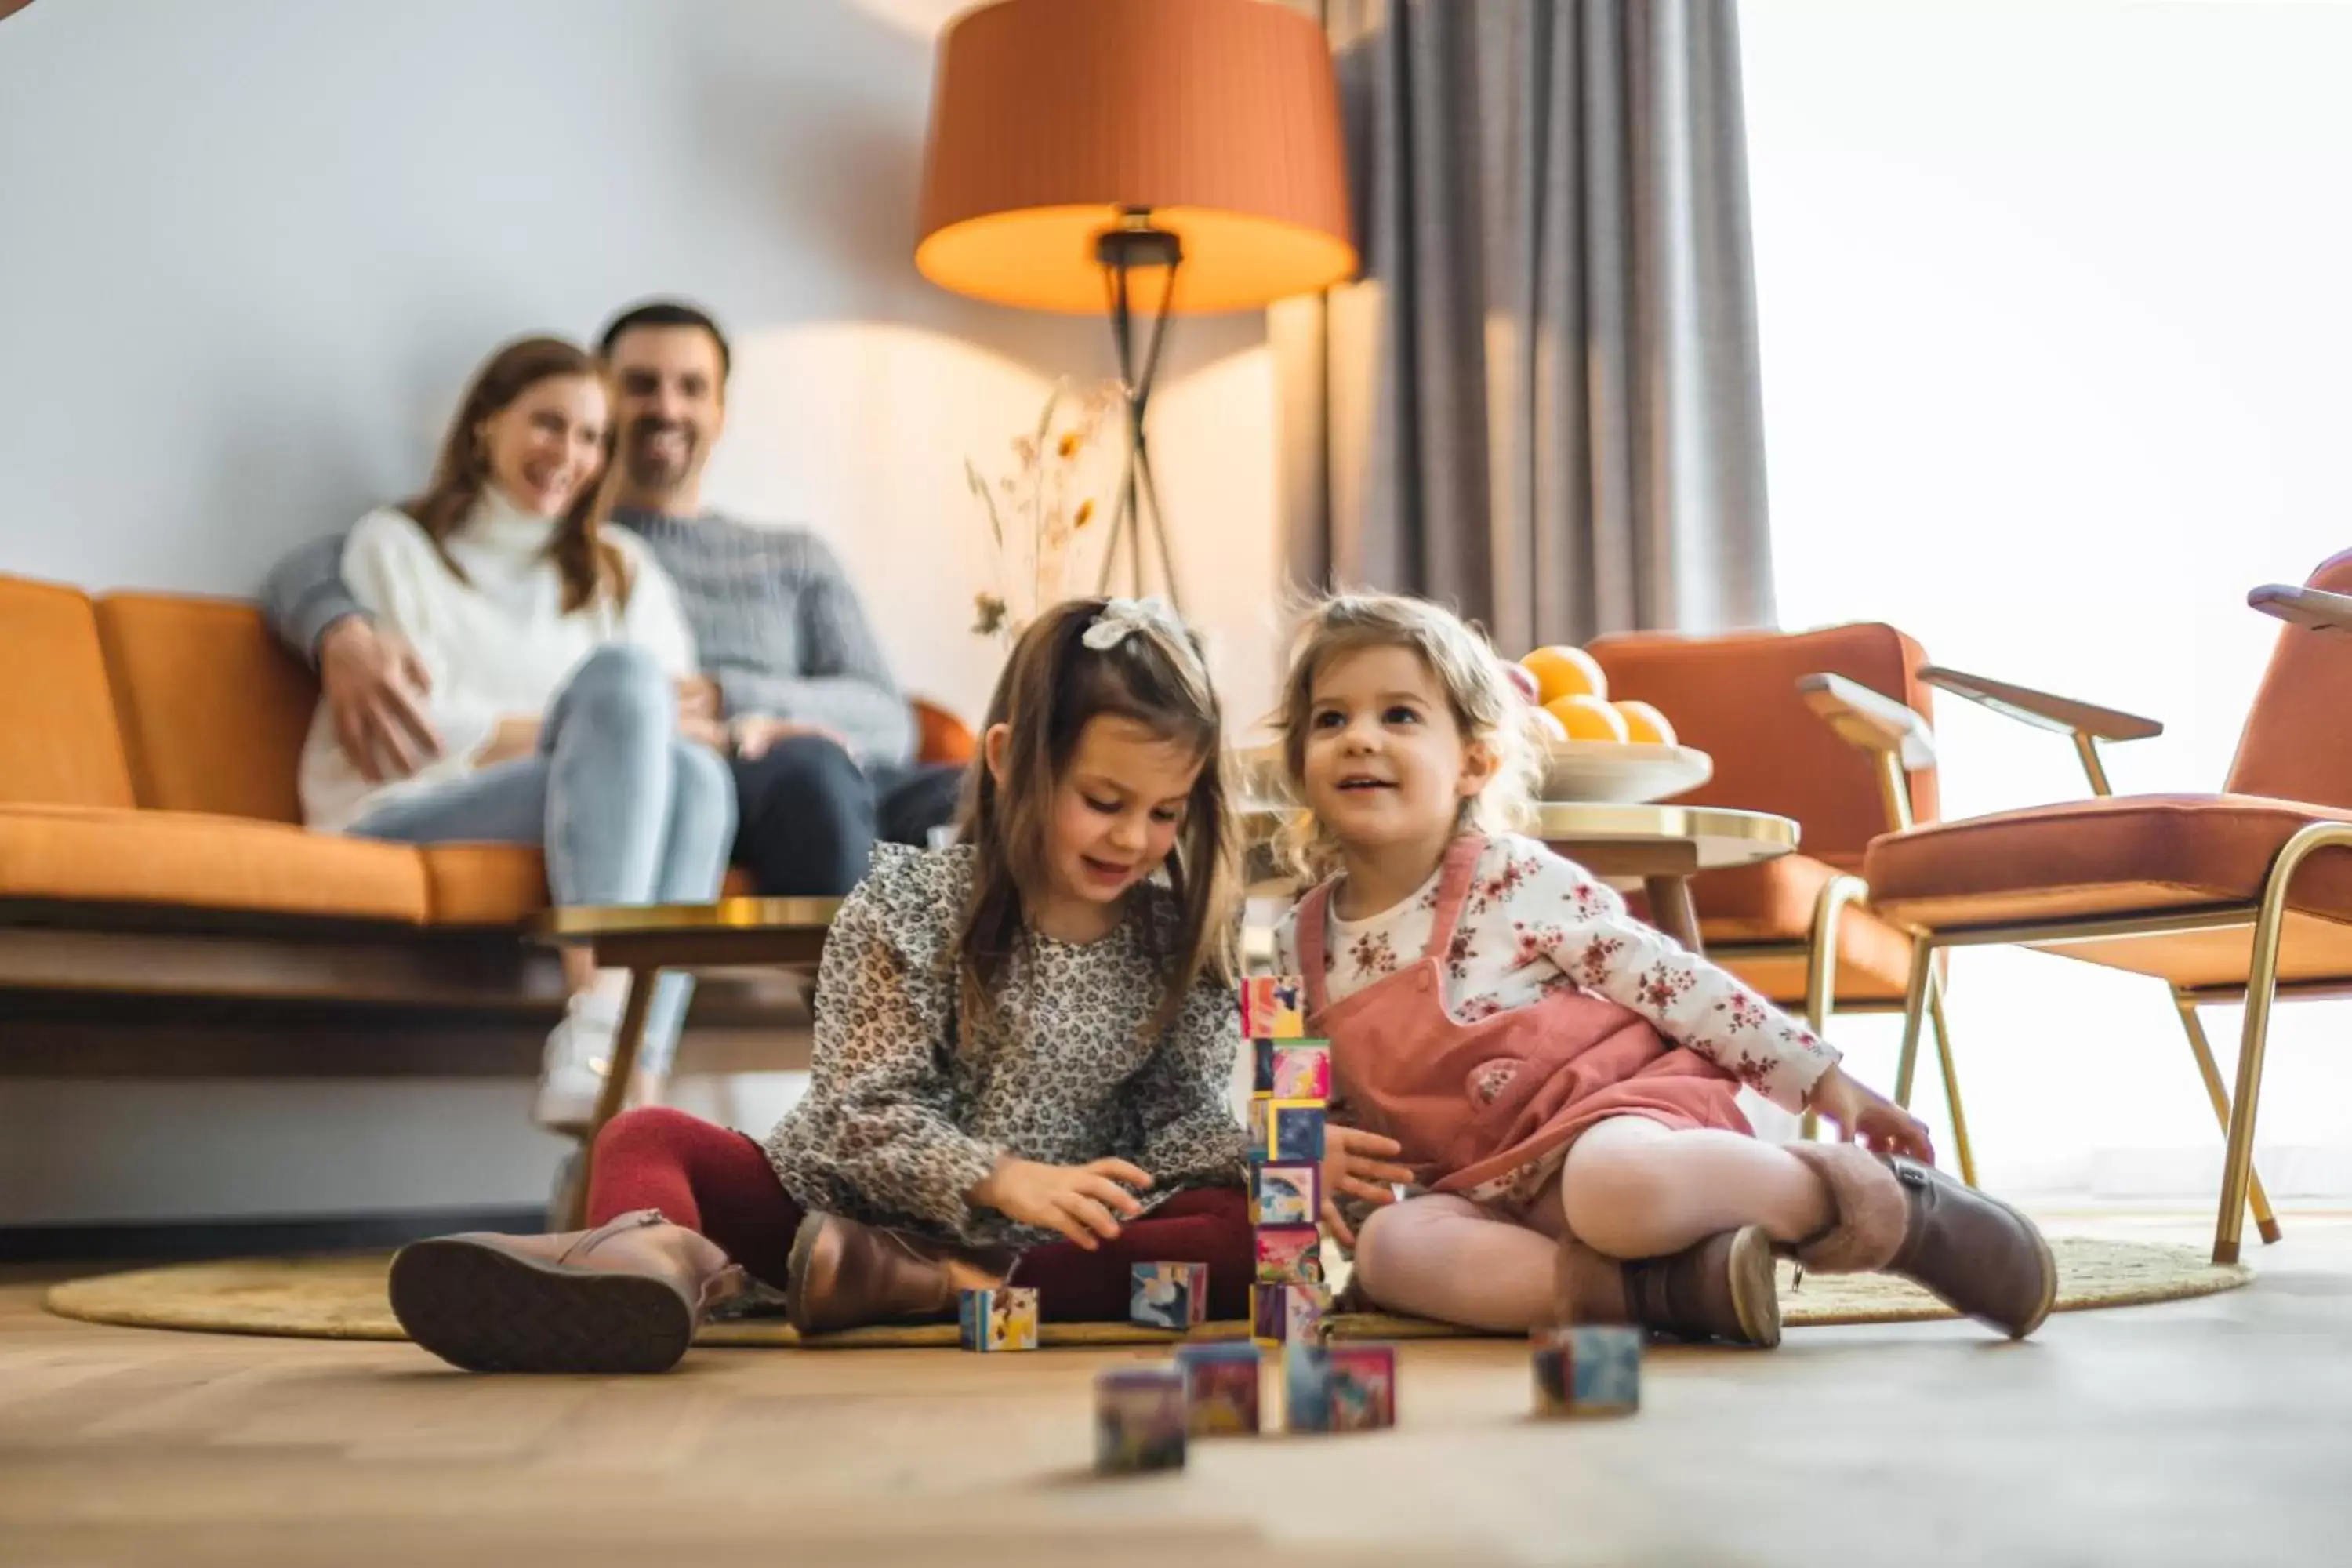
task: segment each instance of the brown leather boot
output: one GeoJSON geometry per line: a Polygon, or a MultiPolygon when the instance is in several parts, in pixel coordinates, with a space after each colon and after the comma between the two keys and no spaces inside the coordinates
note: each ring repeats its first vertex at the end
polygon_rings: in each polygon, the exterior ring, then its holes
{"type": "Polygon", "coordinates": [[[1770,1237],[1760,1226],[1750,1226],[1711,1235],[1677,1254],[1624,1264],[1626,1291],[1633,1320],[1649,1329],[1685,1339],[1709,1340],[1771,1349],[1781,1342],[1781,1321],[1770,1237]]]}
{"type": "Polygon", "coordinates": [[[744,1276],[716,1244],[648,1209],[626,1214],[591,1230],[534,1236],[465,1233],[415,1242],[394,1256],[388,1282],[394,1312],[413,1341],[446,1361],[469,1371],[617,1373],[666,1372],[682,1358],[705,1314],[742,1288],[744,1276]]]}
{"type": "Polygon", "coordinates": [[[1825,1273],[1885,1270],[1916,1282],[1958,1311],[2021,1339],[2041,1325],[2054,1302],[2058,1276],[2049,1246],[2032,1222],[2014,1208],[1908,1158],[1878,1156],[1857,1145],[1799,1142],[1789,1148],[1820,1173],[1828,1187],[1837,1216],[1829,1229],[1794,1247],[1794,1256],[1805,1268],[1825,1273]]]}
{"type": "Polygon", "coordinates": [[[1759,1226],[1719,1233],[1670,1257],[1625,1262],[1605,1257],[1570,1237],[1559,1245],[1554,1313],[1557,1322],[1632,1324],[1675,1337],[1771,1348],[1780,1342],[1780,1321],[1769,1238],[1759,1226]]]}
{"type": "Polygon", "coordinates": [[[830,1214],[807,1215],[795,1235],[788,1263],[787,1318],[800,1333],[817,1333],[872,1323],[953,1315],[961,1290],[995,1288],[1004,1282],[1013,1258],[1010,1252],[972,1250],[898,1231],[870,1226],[830,1214]]]}

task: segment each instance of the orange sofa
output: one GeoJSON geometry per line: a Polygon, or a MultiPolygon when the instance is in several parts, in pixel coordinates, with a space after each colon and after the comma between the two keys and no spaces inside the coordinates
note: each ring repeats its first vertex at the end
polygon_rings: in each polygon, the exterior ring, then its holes
{"type": "MultiPolygon", "coordinates": [[[[313,833],[299,826],[295,765],[318,697],[312,676],[278,645],[251,604],[157,593],[88,595],[77,588],[0,575],[0,1074],[189,1070],[504,1072],[527,1068],[562,997],[552,952],[519,938],[518,924],[547,903],[543,867],[537,850],[482,844],[408,847],[313,833]]],[[[764,1032],[805,1018],[796,983],[754,978],[702,986],[688,1033],[764,1032]]],[[[924,755],[947,762],[968,758],[972,738],[950,714],[919,704],[924,755]]]]}

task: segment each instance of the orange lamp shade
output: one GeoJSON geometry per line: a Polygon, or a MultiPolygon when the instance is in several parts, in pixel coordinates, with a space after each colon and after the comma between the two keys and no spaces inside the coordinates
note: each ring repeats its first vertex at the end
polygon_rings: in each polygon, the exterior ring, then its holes
{"type": "MultiPolygon", "coordinates": [[[[1104,310],[1107,287],[1094,240],[1139,210],[1182,244],[1170,310],[1202,313],[1254,307],[1340,282],[1356,271],[1337,92],[1327,37],[1316,21],[1268,0],[1003,0],[961,16],[941,37],[925,167],[917,266],[926,278],[953,291],[1019,308],[1092,313],[1104,310]]],[[[1138,301],[1157,309],[1164,268],[1136,275],[1138,301]]]]}

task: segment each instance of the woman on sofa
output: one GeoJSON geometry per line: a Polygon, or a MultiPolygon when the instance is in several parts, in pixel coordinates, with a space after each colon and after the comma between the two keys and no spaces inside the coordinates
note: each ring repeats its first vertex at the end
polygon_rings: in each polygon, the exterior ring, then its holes
{"type": "MultiPolygon", "coordinates": [[[[404,778],[373,783],[345,755],[323,701],[305,743],[299,783],[306,819],[316,828],[405,843],[499,842],[541,846],[554,903],[596,905],[708,900],[719,890],[735,824],[732,785],[715,721],[679,712],[676,683],[697,669],[696,651],[671,582],[635,538],[605,529],[611,393],[597,363],[564,341],[534,336],[506,344],[477,374],[445,437],[429,486],[412,500],[371,512],[348,535],[341,574],[364,610],[414,646],[430,685],[420,700],[443,742],[441,755],[404,778]]],[[[577,1128],[589,1120],[626,994],[625,973],[591,970],[583,954],[565,951],[568,1010],[547,1041],[534,1120],[552,1129],[577,1128]]],[[[691,983],[675,975],[658,983],[643,1043],[641,1092],[658,1083],[673,1052],[691,983]]]]}

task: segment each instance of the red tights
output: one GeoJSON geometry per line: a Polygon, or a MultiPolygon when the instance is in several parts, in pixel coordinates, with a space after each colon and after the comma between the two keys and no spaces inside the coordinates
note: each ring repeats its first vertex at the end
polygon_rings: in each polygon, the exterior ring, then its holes
{"type": "MultiPolygon", "coordinates": [[[[759,1143],[747,1136],[667,1108],[651,1107],[626,1111],[604,1127],[593,1147],[587,1219],[592,1226],[635,1209],[657,1208],[668,1220],[708,1237],[756,1278],[784,1289],[790,1247],[805,1211],[779,1181],[759,1143]]],[[[1038,1289],[1041,1316],[1054,1321],[1125,1321],[1130,1303],[1130,1266],[1138,1261],[1197,1262],[1209,1266],[1211,1318],[1246,1319],[1255,1264],[1245,1197],[1238,1188],[1181,1191],[1091,1253],[1066,1241],[1040,1247],[1021,1255],[1014,1281],[1038,1289]]]]}

